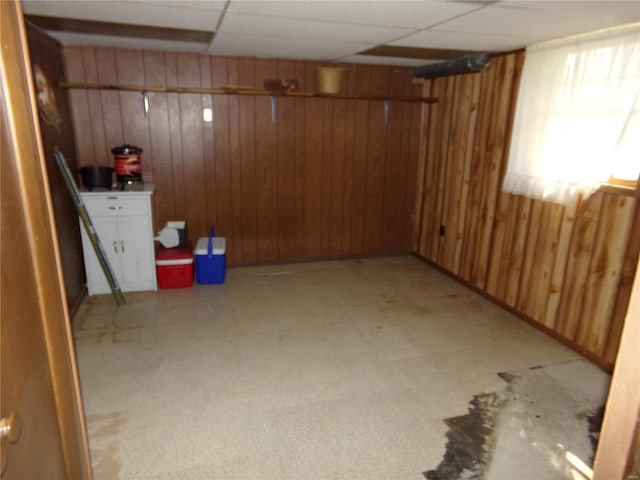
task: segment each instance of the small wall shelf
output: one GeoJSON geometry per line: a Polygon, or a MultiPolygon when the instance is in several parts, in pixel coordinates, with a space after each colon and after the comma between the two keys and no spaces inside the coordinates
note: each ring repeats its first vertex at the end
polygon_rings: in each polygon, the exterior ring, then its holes
{"type": "Polygon", "coordinates": [[[370,95],[326,94],[297,91],[268,91],[249,89],[217,88],[197,88],[175,87],[161,87],[126,85],[117,85],[61,82],[58,87],[69,89],[111,90],[149,92],[202,94],[225,95],[256,96],[310,98],[352,99],[357,100],[392,101],[412,102],[421,103],[436,103],[438,98],[427,97],[388,96],[370,95]]]}
{"type": "Polygon", "coordinates": [[[437,98],[427,97],[388,96],[368,95],[327,94],[297,91],[269,91],[246,88],[201,88],[179,87],[159,87],[132,85],[117,85],[61,82],[57,85],[61,88],[71,89],[102,90],[133,91],[141,93],[143,100],[145,119],[148,112],[148,99],[147,95],[149,92],[170,93],[204,94],[219,95],[264,96],[271,97],[272,120],[276,122],[278,97],[307,98],[361,100],[384,101],[384,124],[388,124],[390,102],[407,102],[429,104],[438,102],[437,98]]]}

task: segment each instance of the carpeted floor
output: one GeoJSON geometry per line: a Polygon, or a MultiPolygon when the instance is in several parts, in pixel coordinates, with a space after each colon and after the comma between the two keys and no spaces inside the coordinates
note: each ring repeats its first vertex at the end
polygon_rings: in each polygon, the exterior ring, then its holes
{"type": "Polygon", "coordinates": [[[436,469],[446,454],[448,424],[443,420],[465,415],[474,395],[506,388],[504,380],[497,374],[582,360],[575,353],[411,256],[339,261],[228,269],[225,285],[196,285],[192,288],[127,294],[128,306],[117,308],[111,296],[88,297],[73,322],[95,480],[230,479],[325,480],[425,480],[424,472],[436,469]]]}

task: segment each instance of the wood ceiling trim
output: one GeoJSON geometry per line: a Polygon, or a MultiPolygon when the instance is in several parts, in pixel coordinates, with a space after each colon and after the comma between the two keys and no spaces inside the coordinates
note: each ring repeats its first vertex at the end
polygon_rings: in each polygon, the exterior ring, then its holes
{"type": "Polygon", "coordinates": [[[431,48],[410,47],[402,46],[381,45],[358,53],[362,55],[381,56],[385,57],[404,58],[410,58],[428,60],[447,60],[456,58],[478,52],[467,50],[439,49],[431,48]]]}
{"type": "Polygon", "coordinates": [[[215,32],[196,30],[182,29],[118,23],[82,20],[34,15],[25,15],[25,19],[36,26],[44,30],[111,36],[117,36],[135,38],[158,39],[170,41],[189,42],[208,44],[213,38],[215,32]]]}

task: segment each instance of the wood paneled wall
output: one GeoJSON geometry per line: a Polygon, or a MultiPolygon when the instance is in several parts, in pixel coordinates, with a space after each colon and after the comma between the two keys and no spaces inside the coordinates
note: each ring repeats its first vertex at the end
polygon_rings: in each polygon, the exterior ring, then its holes
{"type": "Polygon", "coordinates": [[[413,248],[418,254],[514,310],[533,323],[604,366],[611,366],[615,359],[640,246],[640,219],[636,198],[615,193],[599,192],[569,208],[502,192],[501,185],[506,167],[511,125],[520,74],[524,59],[524,52],[496,57],[489,68],[481,73],[446,77],[425,81],[424,94],[438,97],[440,101],[424,110],[417,199],[418,220],[414,231],[413,248]]]}
{"type": "MultiPolygon", "coordinates": [[[[227,238],[227,263],[235,264],[377,254],[409,251],[413,226],[410,220],[415,204],[415,180],[420,138],[420,104],[391,102],[388,125],[384,124],[383,103],[378,101],[305,98],[279,98],[276,122],[272,122],[270,97],[259,97],[164,93],[148,93],[150,106],[148,120],[143,115],[141,95],[137,92],[72,90],[70,94],[79,164],[113,164],[110,148],[127,142],[143,148],[142,163],[144,180],[156,184],[155,206],[156,228],[169,220],[186,220],[191,241],[207,235],[210,224],[216,226],[217,234],[227,238]],[[202,121],[202,107],[213,108],[213,123],[202,121]]],[[[67,81],[110,84],[215,88],[225,85],[246,85],[262,90],[264,79],[299,79],[301,91],[316,91],[315,62],[208,56],[192,54],[106,48],[72,47],[65,49],[67,81]]],[[[344,65],[343,91],[350,94],[421,95],[423,86],[412,82],[411,69],[360,65],[344,65]]]]}

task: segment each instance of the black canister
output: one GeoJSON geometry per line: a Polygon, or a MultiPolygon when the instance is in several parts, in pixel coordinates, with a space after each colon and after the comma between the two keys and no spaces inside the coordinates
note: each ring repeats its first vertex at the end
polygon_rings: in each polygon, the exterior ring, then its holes
{"type": "Polygon", "coordinates": [[[126,144],[121,146],[113,148],[111,151],[115,158],[115,166],[117,181],[120,187],[134,183],[143,183],[142,174],[141,158],[142,149],[138,147],[126,144]]]}
{"type": "Polygon", "coordinates": [[[109,166],[85,166],[78,169],[82,180],[82,184],[86,190],[91,191],[95,188],[110,189],[112,186],[112,175],[114,170],[115,169],[109,166]]]}

